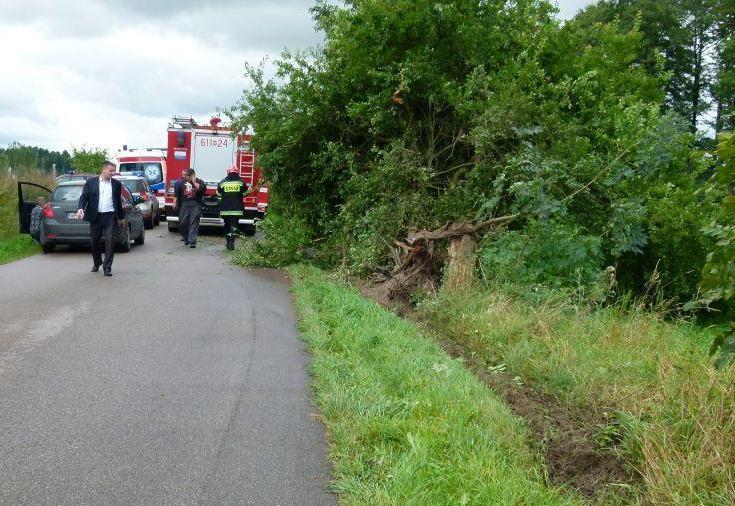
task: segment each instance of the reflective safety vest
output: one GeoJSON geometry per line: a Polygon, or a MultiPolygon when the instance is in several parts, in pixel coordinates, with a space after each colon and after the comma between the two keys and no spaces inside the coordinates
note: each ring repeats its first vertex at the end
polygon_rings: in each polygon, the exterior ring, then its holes
{"type": "Polygon", "coordinates": [[[241,179],[230,179],[226,178],[219,183],[216,194],[220,197],[220,216],[242,216],[244,211],[243,198],[247,192],[247,186],[241,179]]]}

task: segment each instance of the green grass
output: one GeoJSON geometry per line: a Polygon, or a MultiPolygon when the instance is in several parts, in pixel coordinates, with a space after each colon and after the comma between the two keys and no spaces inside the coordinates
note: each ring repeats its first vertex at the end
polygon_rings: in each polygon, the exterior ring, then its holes
{"type": "Polygon", "coordinates": [[[735,367],[718,372],[712,366],[706,351],[713,338],[712,331],[686,322],[671,322],[635,308],[591,310],[579,309],[562,295],[536,298],[509,291],[506,287],[498,286],[487,289],[476,289],[461,293],[442,293],[419,304],[419,315],[433,333],[454,341],[492,366],[503,365],[511,375],[578,408],[605,411],[612,415],[611,426],[599,429],[601,439],[620,440],[622,453],[639,470],[644,482],[642,501],[655,504],[735,504],[735,367]]]}
{"type": "Polygon", "coordinates": [[[257,239],[245,237],[238,241],[232,257],[234,263],[248,267],[282,267],[304,261],[304,249],[308,242],[308,234],[307,229],[303,223],[295,219],[289,220],[271,210],[263,221],[258,222],[258,228],[261,232],[261,237],[257,239]]]}
{"type": "Polygon", "coordinates": [[[9,239],[0,239],[0,265],[14,261],[40,252],[41,250],[40,246],[36,243],[27,235],[17,235],[16,237],[9,239]]]}
{"type": "Polygon", "coordinates": [[[510,413],[506,405],[476,379],[460,361],[449,358],[432,340],[425,337],[412,325],[360,296],[356,291],[326,279],[326,274],[312,268],[296,267],[290,269],[300,317],[300,329],[314,356],[311,368],[316,402],[321,410],[328,433],[334,465],[334,486],[343,504],[453,504],[531,504],[535,505],[574,504],[576,499],[546,486],[539,458],[528,446],[529,433],[524,423],[510,413]]]}
{"type": "MultiPolygon", "coordinates": [[[[12,178],[3,169],[0,173],[0,264],[8,263],[37,253],[41,251],[40,247],[29,236],[18,234],[18,211],[17,180],[12,178]]],[[[53,179],[49,174],[34,169],[19,169],[18,180],[33,182],[52,189],[55,185],[53,179]]],[[[30,196],[31,200],[36,194],[30,196]]],[[[40,194],[45,195],[45,191],[40,194]]]]}

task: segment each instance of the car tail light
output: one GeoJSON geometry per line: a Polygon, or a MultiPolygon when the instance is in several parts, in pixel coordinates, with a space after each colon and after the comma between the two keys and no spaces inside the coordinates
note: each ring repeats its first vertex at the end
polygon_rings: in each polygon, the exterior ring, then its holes
{"type": "Polygon", "coordinates": [[[46,218],[54,218],[54,213],[52,208],[50,204],[46,204],[43,208],[43,213],[46,218]]]}
{"type": "Polygon", "coordinates": [[[140,194],[140,195],[143,201],[148,201],[149,199],[149,197],[147,193],[144,192],[140,194]]]}

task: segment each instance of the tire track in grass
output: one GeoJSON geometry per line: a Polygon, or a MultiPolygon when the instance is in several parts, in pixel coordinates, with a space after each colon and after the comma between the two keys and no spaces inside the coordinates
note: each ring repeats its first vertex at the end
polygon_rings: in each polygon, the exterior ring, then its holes
{"type": "Polygon", "coordinates": [[[333,486],[346,504],[576,504],[578,499],[546,485],[539,455],[529,445],[530,433],[523,421],[513,415],[505,404],[467,369],[461,361],[450,358],[436,343],[420,334],[413,326],[365,299],[354,290],[326,281],[323,273],[313,268],[297,267],[291,270],[303,334],[314,356],[312,368],[316,401],[322,412],[330,437],[335,476],[333,486]]]}

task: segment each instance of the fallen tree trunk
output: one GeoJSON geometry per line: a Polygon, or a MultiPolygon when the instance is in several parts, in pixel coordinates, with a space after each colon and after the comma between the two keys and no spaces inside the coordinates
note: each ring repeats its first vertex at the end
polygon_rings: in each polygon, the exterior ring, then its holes
{"type": "Polygon", "coordinates": [[[457,238],[452,238],[448,250],[448,258],[443,283],[444,287],[451,290],[455,290],[469,285],[472,279],[475,261],[475,253],[477,246],[477,242],[473,236],[468,234],[457,238]]]}
{"type": "Polygon", "coordinates": [[[408,234],[405,241],[396,241],[392,252],[395,264],[392,270],[385,268],[373,275],[375,285],[365,289],[365,295],[375,300],[380,304],[387,307],[399,296],[407,297],[417,288],[427,291],[435,290],[444,267],[446,266],[444,285],[451,289],[457,289],[467,285],[471,281],[475,263],[474,256],[479,238],[492,230],[501,230],[520,215],[514,214],[491,219],[474,225],[468,222],[448,223],[438,229],[414,231],[408,234]],[[444,239],[450,239],[448,252],[437,251],[436,242],[444,239]]]}

